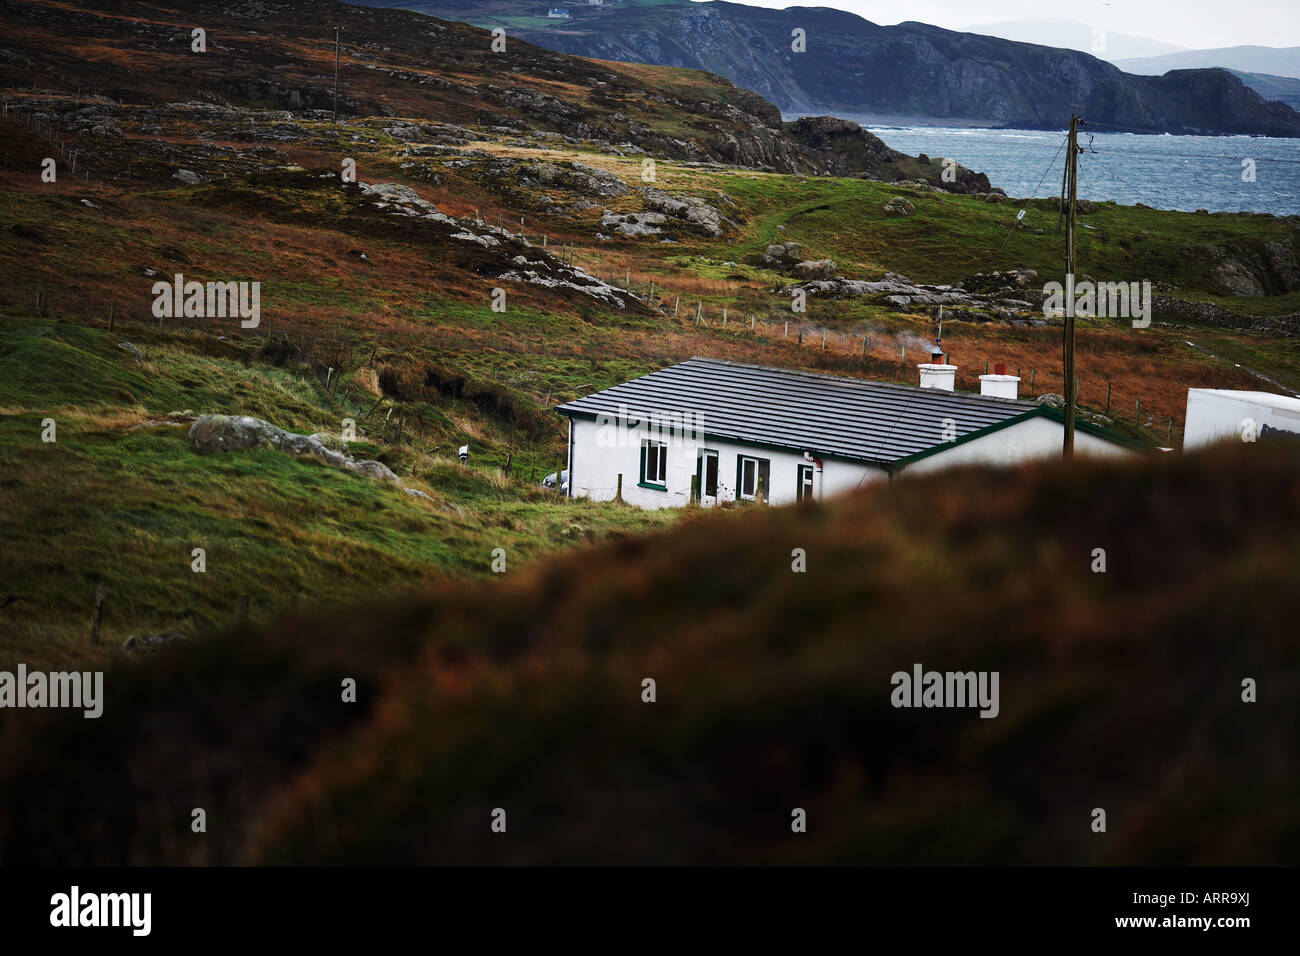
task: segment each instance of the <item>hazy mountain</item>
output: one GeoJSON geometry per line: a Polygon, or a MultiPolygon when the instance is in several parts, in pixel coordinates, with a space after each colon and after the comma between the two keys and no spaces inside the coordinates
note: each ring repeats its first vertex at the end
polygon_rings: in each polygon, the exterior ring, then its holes
{"type": "MultiPolygon", "coordinates": [[[[1282,103],[1269,103],[1226,71],[1185,72],[1157,78],[1134,77],[1089,54],[946,30],[913,21],[884,27],[844,11],[810,6],[775,10],[725,2],[696,3],[679,0],[601,6],[567,5],[570,18],[549,20],[539,14],[546,5],[527,0],[416,0],[409,7],[440,17],[507,29],[508,34],[554,50],[601,59],[703,69],[760,94],[786,112],[923,117],[1025,128],[1059,128],[1075,110],[1098,123],[1154,132],[1233,133],[1300,137],[1300,115],[1282,103]],[[806,51],[793,49],[800,35],[806,39],[806,51]]],[[[368,0],[373,6],[394,0],[368,0]]]]}
{"type": "Polygon", "coordinates": [[[1030,43],[1090,53],[1103,60],[1112,61],[1122,58],[1153,57],[1186,50],[1187,48],[1147,38],[1109,31],[1095,32],[1093,26],[1082,22],[1063,19],[1022,19],[964,27],[965,31],[1014,41],[1030,43]]]}
{"type": "Polygon", "coordinates": [[[1289,77],[1243,72],[1230,70],[1248,86],[1267,100],[1281,100],[1293,109],[1300,110],[1300,79],[1289,77]]]}
{"type": "Polygon", "coordinates": [[[1218,67],[1230,70],[1271,75],[1281,77],[1300,78],[1300,47],[1283,48],[1258,46],[1237,46],[1225,48],[1186,51],[1163,55],[1119,60],[1113,62],[1125,72],[1142,75],[1160,75],[1170,70],[1218,67]]]}

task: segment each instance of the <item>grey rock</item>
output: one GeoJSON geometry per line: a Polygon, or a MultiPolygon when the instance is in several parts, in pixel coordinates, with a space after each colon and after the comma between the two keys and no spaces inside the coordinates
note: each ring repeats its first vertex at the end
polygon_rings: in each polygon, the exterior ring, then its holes
{"type": "Polygon", "coordinates": [[[649,212],[622,214],[606,212],[601,221],[602,228],[627,236],[655,235],[663,233],[662,227],[668,220],[663,213],[649,212]]]}
{"type": "Polygon", "coordinates": [[[829,259],[822,260],[810,260],[801,262],[795,265],[792,270],[796,276],[804,279],[817,280],[829,279],[835,275],[836,265],[834,261],[829,259]]]}
{"type": "Polygon", "coordinates": [[[734,227],[734,223],[721,214],[717,209],[697,197],[669,194],[655,188],[647,187],[644,191],[645,201],[650,208],[667,215],[697,225],[714,238],[720,238],[724,232],[724,227],[734,227]]]}
{"type": "Polygon", "coordinates": [[[400,479],[385,465],[375,460],[365,460],[348,463],[345,467],[354,472],[370,478],[377,479],[400,484],[400,479]]]}
{"type": "Polygon", "coordinates": [[[169,645],[181,643],[188,643],[190,639],[182,634],[171,632],[136,635],[128,636],[121,647],[127,654],[149,654],[156,653],[169,645]]]}
{"type": "Polygon", "coordinates": [[[1259,296],[1264,294],[1264,289],[1258,277],[1237,260],[1226,259],[1215,266],[1210,275],[1214,287],[1219,291],[1238,296],[1259,296]]]}
{"type": "Polygon", "coordinates": [[[912,214],[915,210],[914,204],[904,197],[898,196],[891,199],[883,205],[883,209],[886,214],[890,216],[903,216],[912,214]]]}
{"type": "Polygon", "coordinates": [[[377,461],[356,461],[344,454],[327,447],[319,438],[291,433],[258,419],[249,416],[203,415],[194,422],[188,433],[190,444],[198,451],[205,454],[263,447],[270,447],[294,457],[315,459],[326,465],[350,471],[368,477],[398,483],[398,478],[388,467],[377,461]]]}

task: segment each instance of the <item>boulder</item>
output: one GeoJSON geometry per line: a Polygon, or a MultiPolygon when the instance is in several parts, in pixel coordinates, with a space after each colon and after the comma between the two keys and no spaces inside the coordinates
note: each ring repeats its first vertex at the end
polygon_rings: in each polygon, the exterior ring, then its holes
{"type": "Polygon", "coordinates": [[[187,184],[195,185],[201,183],[202,179],[198,174],[186,169],[179,169],[173,174],[175,178],[187,184]]]}
{"type": "Polygon", "coordinates": [[[763,267],[781,270],[794,270],[803,261],[801,244],[795,242],[768,245],[764,253],[751,262],[763,267]]]}
{"type": "Polygon", "coordinates": [[[809,260],[798,263],[793,268],[794,274],[800,278],[808,280],[823,280],[832,278],[836,272],[836,265],[833,260],[826,259],[822,260],[809,260]]]}
{"type": "Polygon", "coordinates": [[[887,215],[892,216],[904,216],[912,214],[915,210],[914,204],[904,197],[899,196],[893,198],[884,204],[882,208],[887,215]]]}
{"type": "Polygon", "coordinates": [[[134,635],[128,636],[121,647],[127,654],[153,654],[171,644],[188,642],[189,638],[182,634],[171,632],[166,633],[134,635]]]}

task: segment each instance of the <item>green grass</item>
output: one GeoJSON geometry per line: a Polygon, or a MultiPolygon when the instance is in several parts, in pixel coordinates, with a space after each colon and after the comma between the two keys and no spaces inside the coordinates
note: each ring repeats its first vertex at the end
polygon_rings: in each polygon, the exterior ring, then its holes
{"type": "MultiPolygon", "coordinates": [[[[244,592],[258,617],[300,602],[348,602],[423,585],[446,576],[490,576],[493,548],[505,548],[509,570],[517,569],[569,543],[664,525],[672,515],[556,497],[528,481],[504,479],[491,459],[463,466],[427,448],[427,439],[397,450],[379,435],[357,444],[354,456],[379,456],[435,502],[413,498],[393,486],[266,449],[207,456],[192,451],[185,437],[186,426],[130,427],[181,410],[253,415],[294,431],[338,430],[342,408],[318,383],[294,370],[245,359],[252,347],[179,332],[134,336],[147,358],[144,367],[115,345],[123,337],[65,322],[7,317],[0,324],[0,451],[6,507],[0,515],[0,578],[6,591],[29,599],[6,608],[0,650],[5,660],[55,665],[103,658],[129,634],[176,630],[190,634],[229,623],[244,592]],[[88,647],[90,603],[99,582],[108,588],[102,648],[88,647]],[[191,570],[193,548],[206,549],[206,573],[191,570]],[[55,420],[56,442],[41,441],[45,420],[55,420]]],[[[544,445],[532,449],[533,473],[552,463],[544,445]]],[[[506,430],[480,416],[476,428],[506,430]]],[[[457,417],[476,416],[465,406],[457,417]]]]}
{"type": "MultiPolygon", "coordinates": [[[[1063,272],[1064,235],[1057,231],[1057,201],[1043,198],[1029,203],[1024,228],[1011,230],[1021,203],[991,203],[969,196],[925,192],[866,180],[757,174],[724,175],[705,171],[694,174],[701,190],[720,189],[739,203],[748,221],[735,245],[738,255],[759,252],[772,241],[802,242],[807,258],[835,258],[843,273],[865,277],[889,270],[931,283],[952,282],[974,273],[1014,267],[1032,267],[1045,277],[1063,272]],[[881,208],[890,198],[902,195],[917,206],[914,215],[889,218],[881,208]]],[[[1300,231],[1292,221],[1252,215],[1208,216],[1102,203],[1079,221],[1098,227],[1096,231],[1080,230],[1077,242],[1080,270],[1104,280],[1148,280],[1168,283],[1187,293],[1212,298],[1207,269],[1185,251],[1187,246],[1237,243],[1255,247],[1264,242],[1291,239],[1300,243],[1300,231]]],[[[1247,305],[1262,314],[1281,314],[1296,309],[1300,294],[1230,301],[1232,306],[1247,305]]]]}

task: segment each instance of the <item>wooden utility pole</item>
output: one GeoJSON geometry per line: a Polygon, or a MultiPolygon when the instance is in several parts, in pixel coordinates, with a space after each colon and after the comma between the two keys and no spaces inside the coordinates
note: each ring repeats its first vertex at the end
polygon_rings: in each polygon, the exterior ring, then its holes
{"type": "Polygon", "coordinates": [[[340,28],[336,25],[336,45],[334,95],[334,122],[337,123],[338,113],[338,105],[339,63],[339,40],[340,28]]]}
{"type": "Polygon", "coordinates": [[[1075,387],[1075,310],[1074,279],[1076,266],[1075,257],[1075,237],[1076,221],[1078,136],[1079,116],[1073,113],[1070,120],[1066,167],[1067,208],[1066,213],[1066,283],[1065,322],[1063,347],[1064,381],[1063,396],[1065,400],[1064,417],[1063,458],[1069,460],[1073,458],[1075,423],[1074,403],[1075,387]]]}

